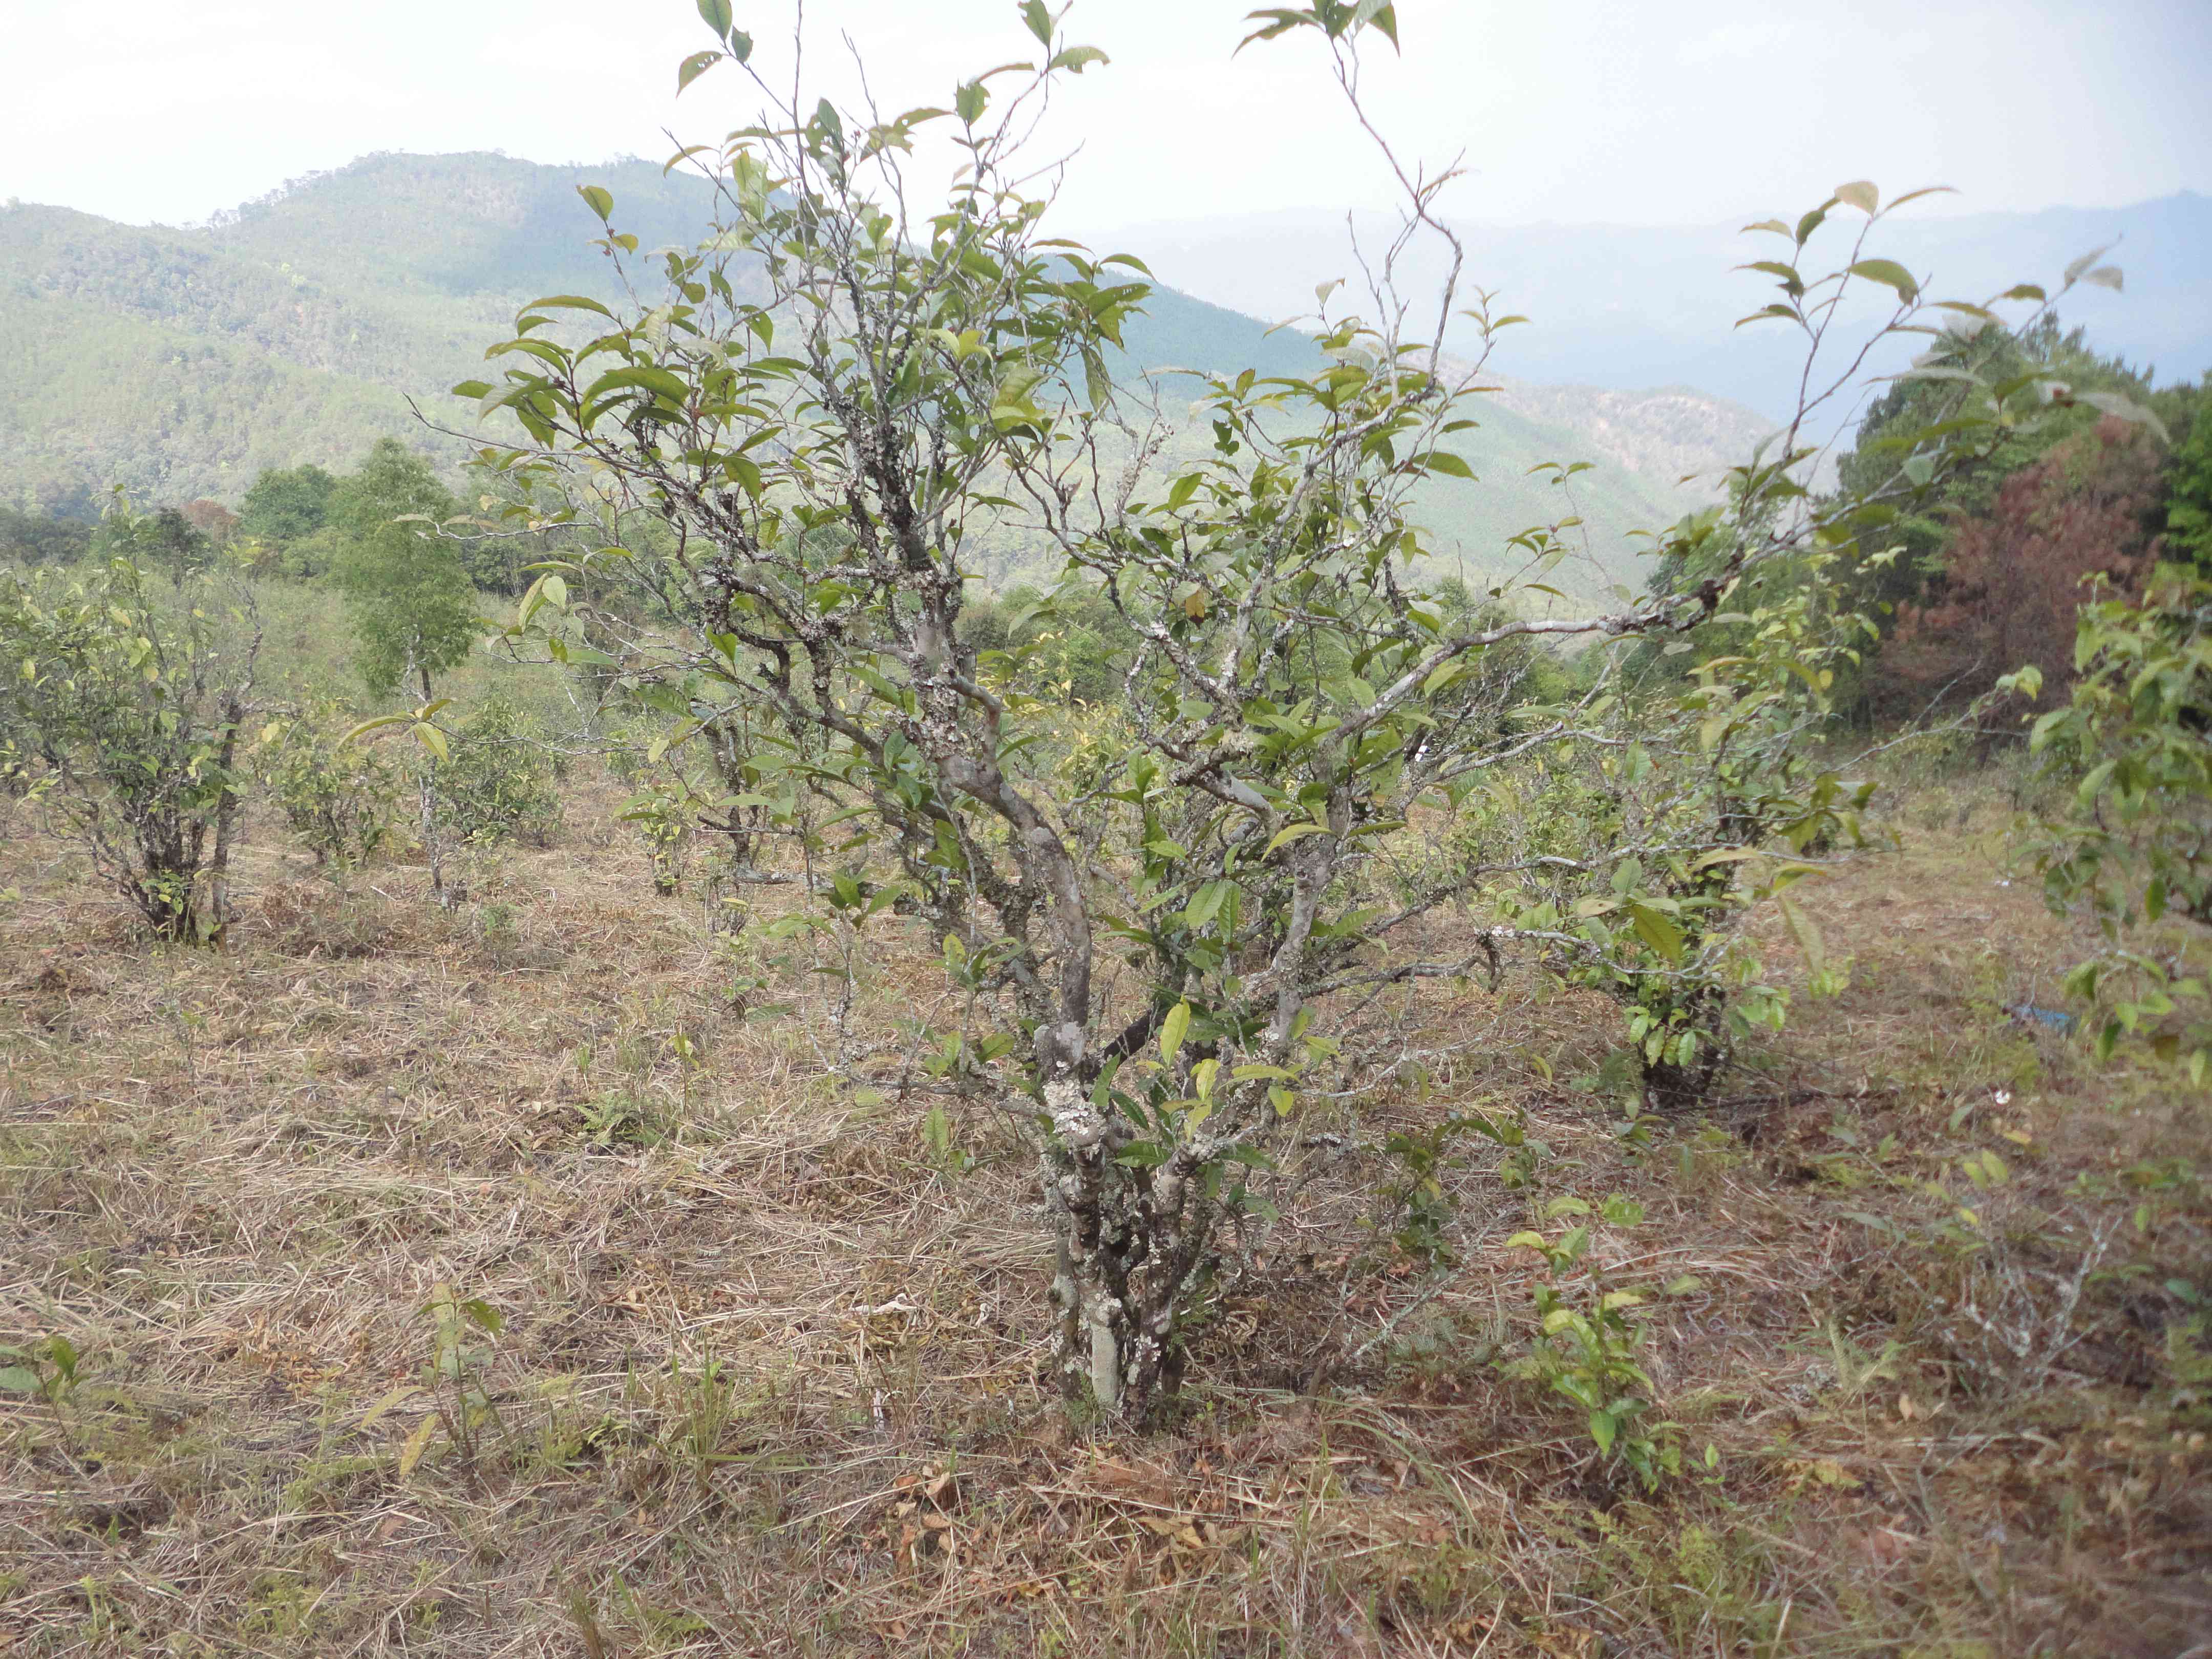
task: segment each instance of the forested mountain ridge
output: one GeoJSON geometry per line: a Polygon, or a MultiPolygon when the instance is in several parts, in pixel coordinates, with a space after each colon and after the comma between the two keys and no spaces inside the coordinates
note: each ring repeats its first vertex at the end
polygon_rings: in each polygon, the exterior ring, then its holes
{"type": "MultiPolygon", "coordinates": [[[[637,160],[587,167],[543,166],[500,155],[381,155],[297,181],[199,228],[131,227],[64,208],[19,204],[0,210],[0,350],[13,369],[9,404],[0,410],[0,500],[33,510],[88,514],[118,483],[145,505],[207,496],[234,505],[264,468],[349,465],[377,436],[395,435],[453,459],[410,410],[447,419],[447,387],[480,371],[483,346],[501,337],[517,306],[547,292],[580,292],[617,302],[622,284],[574,189],[592,182],[614,194],[617,226],[639,236],[642,251],[697,241],[712,210],[706,183],[637,160]]],[[[1432,484],[1429,515],[1441,544],[1479,571],[1500,568],[1498,549],[1519,530],[1571,514],[1582,517],[1595,562],[1571,582],[1634,579],[1628,532],[1666,524],[1701,495],[1677,480],[1734,459],[1765,428],[1751,412],[1688,390],[1640,395],[1515,385],[1492,395],[1478,430],[1462,440],[1482,483],[1432,484]],[[1595,461],[1567,497],[1527,469],[1547,459],[1595,461]]],[[[1296,373],[1317,361],[1305,337],[1163,287],[1127,337],[1128,364],[1296,373]]],[[[1164,380],[1162,402],[1174,411],[1194,382],[1164,380]]],[[[650,262],[638,260],[632,276],[650,282],[650,262]]]]}

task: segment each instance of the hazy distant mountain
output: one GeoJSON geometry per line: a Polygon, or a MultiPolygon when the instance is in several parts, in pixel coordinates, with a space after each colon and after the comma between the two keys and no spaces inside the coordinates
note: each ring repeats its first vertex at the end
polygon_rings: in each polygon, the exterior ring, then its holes
{"type": "MultiPolygon", "coordinates": [[[[1750,259],[1775,258],[1777,240],[1728,225],[1674,228],[1562,225],[1462,227],[1468,250],[1467,278],[1496,295],[1495,314],[1527,313],[1532,321],[1502,332],[1491,366],[1516,379],[1627,390],[1688,385],[1782,421],[1794,406],[1802,355],[1788,329],[1770,324],[1735,330],[1735,321],[1768,300],[1765,277],[1731,269],[1750,259]]],[[[2126,276],[2126,290],[2080,289],[2061,310],[2067,324],[2084,324],[2098,349],[2156,367],[2160,380],[2195,379],[2212,368],[2212,197],[2186,192],[2126,208],[1934,217],[1909,207],[1877,233],[1881,251],[1930,280],[1937,293],[1982,298],[2020,281],[2051,285],[2073,258],[2108,243],[2126,276]]],[[[1126,226],[1091,240],[1144,256],[1164,282],[1237,310],[1276,320],[1313,311],[1316,283],[1351,277],[1336,306],[1349,304],[1358,275],[1342,216],[1279,213],[1126,226]]],[[[1406,290],[1418,294],[1442,271],[1440,263],[1416,259],[1406,290]]],[[[1355,222],[1363,244],[1377,246],[1390,225],[1366,216],[1355,222]]],[[[1839,257],[1829,242],[1856,216],[1845,210],[1813,246],[1839,257]]]]}
{"type": "MultiPolygon", "coordinates": [[[[408,406],[455,419],[447,387],[481,371],[483,346],[501,337],[516,307],[541,294],[569,290],[618,301],[613,266],[589,245],[598,225],[574,193],[579,182],[604,184],[617,198],[616,222],[652,247],[696,241],[709,213],[705,185],[641,161],[567,168],[482,155],[380,155],[299,181],[202,228],[129,227],[59,207],[0,208],[0,358],[11,372],[0,416],[0,501],[87,508],[118,483],[147,505],[207,495],[234,502],[262,468],[312,462],[343,467],[386,432],[436,448],[408,406]]],[[[1481,482],[1436,481],[1423,509],[1441,538],[1478,573],[1498,568],[1504,541],[1531,525],[1578,514],[1593,559],[1553,580],[1582,588],[1635,577],[1630,531],[1662,526],[1705,494],[1677,480],[1736,459],[1763,429],[1751,412],[1686,388],[1635,396],[1516,383],[1488,399],[1480,429],[1460,440],[1481,482]],[[1596,462],[1565,493],[1528,469],[1549,459],[1596,462]]],[[[1129,364],[1292,373],[1319,361],[1311,341],[1218,304],[1164,288],[1128,339],[1129,364]]],[[[1186,383],[1168,380],[1163,396],[1172,403],[1186,383]]]]}

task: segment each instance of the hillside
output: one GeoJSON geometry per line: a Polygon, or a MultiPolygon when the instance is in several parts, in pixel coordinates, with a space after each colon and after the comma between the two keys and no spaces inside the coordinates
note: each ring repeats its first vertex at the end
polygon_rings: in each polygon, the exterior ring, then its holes
{"type": "MultiPolygon", "coordinates": [[[[603,184],[617,197],[617,222],[650,248],[695,240],[708,219],[707,186],[640,161],[577,169],[475,154],[434,156],[381,155],[292,183],[202,228],[131,227],[61,208],[26,205],[0,211],[0,351],[15,369],[14,397],[0,416],[0,498],[36,507],[88,514],[113,483],[148,503],[210,496],[234,504],[263,467],[348,464],[377,436],[393,433],[435,450],[409,404],[437,416],[449,385],[472,374],[520,303],[554,290],[621,299],[615,269],[590,243],[595,225],[574,193],[580,182],[603,184]]],[[[1424,506],[1442,541],[1478,574],[1500,568],[1496,549],[1518,531],[1574,513],[1583,519],[1595,562],[1569,584],[1587,587],[1634,577],[1628,533],[1668,523],[1698,498],[1675,481],[1740,453],[1759,424],[1748,412],[1686,392],[1665,404],[1524,384],[1493,398],[1466,446],[1481,483],[1439,488],[1424,506]],[[1577,480],[1572,504],[1527,469],[1547,459],[1598,461],[1577,480]]],[[[1305,338],[1191,295],[1163,288],[1130,339],[1123,368],[1304,369],[1316,360],[1305,338]]],[[[1161,393],[1171,408],[1188,384],[1169,379],[1161,393]]]]}

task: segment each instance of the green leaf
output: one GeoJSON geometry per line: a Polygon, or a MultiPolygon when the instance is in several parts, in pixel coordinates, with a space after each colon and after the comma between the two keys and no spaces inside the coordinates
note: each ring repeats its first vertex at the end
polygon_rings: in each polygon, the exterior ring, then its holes
{"type": "Polygon", "coordinates": [[[1801,296],[1806,292],[1802,277],[1796,267],[1785,262],[1775,260],[1759,260],[1740,265],[1735,269],[1753,270],[1776,276],[1792,296],[1801,296]]]}
{"type": "Polygon", "coordinates": [[[572,295],[556,295],[534,300],[519,312],[518,316],[529,312],[550,309],[578,309],[589,311],[614,320],[615,313],[603,303],[591,297],[572,295]]]}
{"type": "Polygon", "coordinates": [[[1465,459],[1452,452],[1439,449],[1430,451],[1414,459],[1410,465],[1435,473],[1471,480],[1475,478],[1474,471],[1465,459]]]}
{"type": "Polygon", "coordinates": [[[1097,47],[1088,46],[1078,46],[1066,48],[1053,57],[1047,65],[1048,70],[1066,69],[1072,73],[1079,74],[1091,63],[1110,63],[1108,54],[1097,47]]]}
{"type": "Polygon", "coordinates": [[[1734,326],[1739,328],[1754,321],[1774,318],[1795,320],[1798,314],[1789,306],[1777,301],[1739,319],[1734,326]]]}
{"type": "Polygon", "coordinates": [[[392,714],[371,719],[362,722],[347,731],[338,740],[338,747],[349,746],[369,732],[391,726],[408,723],[415,717],[410,714],[392,714]]]}
{"type": "Polygon", "coordinates": [[[1050,46],[1053,29],[1053,20],[1042,0],[1024,0],[1020,10],[1023,20],[1033,35],[1043,45],[1050,46]]]}
{"type": "Polygon", "coordinates": [[[578,185],[577,191],[604,222],[609,220],[613,204],[613,198],[609,191],[599,185],[578,185]]]}
{"type": "Polygon", "coordinates": [[[1268,8],[1248,13],[1245,21],[1257,21],[1266,20],[1261,27],[1249,33],[1239,44],[1237,52],[1255,41],[1276,39],[1297,27],[1318,27],[1320,21],[1316,13],[1285,8],[1268,8]]]}
{"type": "Polygon", "coordinates": [[[1917,282],[1905,267],[1895,261],[1885,258],[1873,258],[1856,262],[1849,267],[1850,274],[1890,287],[1898,293],[1901,300],[1909,304],[1917,300],[1919,291],[1917,282]]]}
{"type": "Polygon", "coordinates": [[[402,1385],[390,1391],[378,1401],[362,1418],[357,1426],[363,1430],[372,1427],[391,1412],[420,1394],[422,1390],[415,1385],[402,1385]]]}
{"type": "Polygon", "coordinates": [[[733,21],[732,8],[728,0],[697,0],[697,9],[702,20],[718,38],[727,38],[733,21]]]}
{"type": "Polygon", "coordinates": [[[1269,842],[1262,856],[1270,854],[1282,846],[1310,835],[1327,833],[1327,826],[1310,822],[1302,822],[1291,824],[1277,833],[1269,842]]]}
{"type": "Polygon", "coordinates": [[[24,1367],[11,1365],[0,1369],[0,1392],[20,1394],[34,1394],[40,1391],[40,1382],[35,1372],[24,1367]]]}
{"type": "Polygon", "coordinates": [[[1721,849],[1704,855],[1693,863],[1692,869],[1702,870],[1724,863],[1741,861],[1760,856],[1759,849],[1746,848],[1734,848],[1721,849]]]}
{"type": "Polygon", "coordinates": [[[1395,50],[1400,47],[1394,4],[1383,0],[1361,0],[1359,10],[1355,18],[1355,26],[1371,26],[1389,40],[1395,50]]]}
{"type": "Polygon", "coordinates": [[[447,737],[441,729],[427,722],[417,722],[413,728],[413,733],[422,746],[441,762],[447,762],[451,758],[447,737]]]}
{"type": "Polygon", "coordinates": [[[1182,914],[1181,919],[1183,926],[1193,932],[1202,929],[1218,914],[1234,888],[1233,884],[1226,881],[1213,881],[1203,884],[1182,914]]]}
{"type": "Polygon", "coordinates": [[[2080,280],[2110,249],[2112,244],[2107,243],[2077,258],[2066,266],[2063,274],[2063,282],[2069,286],[2080,280]]]}
{"type": "Polygon", "coordinates": [[[709,49],[689,56],[679,63],[678,92],[679,96],[695,80],[724,58],[726,54],[720,51],[709,49]]]}
{"type": "Polygon", "coordinates": [[[1825,963],[1825,944],[1818,927],[1789,896],[1778,894],[1775,902],[1783,916],[1788,932],[1804,954],[1808,969],[1814,974],[1820,972],[1825,963]]]}
{"type": "Polygon", "coordinates": [[[955,107],[959,118],[967,125],[972,126],[981,118],[988,106],[989,93],[980,80],[960,85],[956,93],[955,107]]]}
{"type": "Polygon", "coordinates": [[[1188,1001],[1177,1004],[1167,1015],[1163,1024],[1159,1041],[1163,1060],[1171,1066],[1185,1039],[1191,1022],[1192,1012],[1188,1001]]]}
{"type": "Polygon", "coordinates": [[[1671,963],[1680,963],[1684,954],[1685,937],[1680,926],[1669,916],[1648,906],[1631,902],[1628,907],[1632,923],[1638,936],[1664,959],[1671,963]]]}
{"type": "Polygon", "coordinates": [[[667,369],[650,365],[638,365],[616,369],[600,377],[587,388],[580,400],[586,404],[594,402],[606,391],[633,387],[647,390],[681,408],[686,402],[690,390],[683,380],[667,369]]]}

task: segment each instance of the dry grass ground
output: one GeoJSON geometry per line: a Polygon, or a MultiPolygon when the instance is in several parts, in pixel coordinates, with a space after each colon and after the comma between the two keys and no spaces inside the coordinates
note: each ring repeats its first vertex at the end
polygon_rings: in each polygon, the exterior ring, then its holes
{"type": "Polygon", "coordinates": [[[1307,1106],[1276,1236],[1203,1334],[1186,1420],[1170,1433],[1117,1438],[1071,1422],[1042,1384],[1043,1255],[1027,1168],[994,1123],[954,1115],[933,1140],[908,1060],[943,980],[921,937],[877,941],[842,1042],[804,953],[738,1012],[693,896],[659,897],[605,792],[581,791],[556,847],[507,854],[453,917],[425,904],[421,869],[386,866],[334,884],[259,830],[230,950],[157,953],[18,808],[1,826],[0,1067],[0,1342],[61,1334],[82,1356],[75,1386],[0,1403],[0,1648],[13,1655],[1551,1655],[2144,1656],[2212,1653],[2212,1373],[2185,1321],[2212,1285],[2204,1104],[2142,1074],[2096,1073],[2062,1036],[2009,1020],[2007,1004],[2054,1000],[2057,969],[2080,945],[1991,850],[2003,804],[1972,781],[1918,789],[1899,811],[1905,849],[1851,858],[1805,901],[1855,981],[1745,1059],[1706,1117],[1633,1133],[1590,1079],[1612,1038],[1610,1016],[1565,998],[1499,1006],[1478,985],[1387,1012],[1439,1057],[1379,1092],[1307,1106]],[[1655,1306],[1646,1353],[1686,1464],[1651,1494],[1607,1471],[1565,1403],[1498,1373],[1529,1340],[1532,1258],[1503,1245],[1554,1196],[1620,1192],[1647,1206],[1642,1226],[1601,1229],[1596,1255],[1614,1283],[1698,1282],[1655,1306]],[[1395,1248],[1373,1190],[1403,1176],[1373,1148],[1469,1104],[1523,1115],[1537,1149],[1509,1170],[1488,1142],[1455,1142],[1457,1267],[1439,1279],[1395,1248]],[[441,1283],[501,1316],[458,1368],[497,1414],[458,1443],[414,1396],[363,1422],[434,1360],[428,1300],[441,1283]]]}

